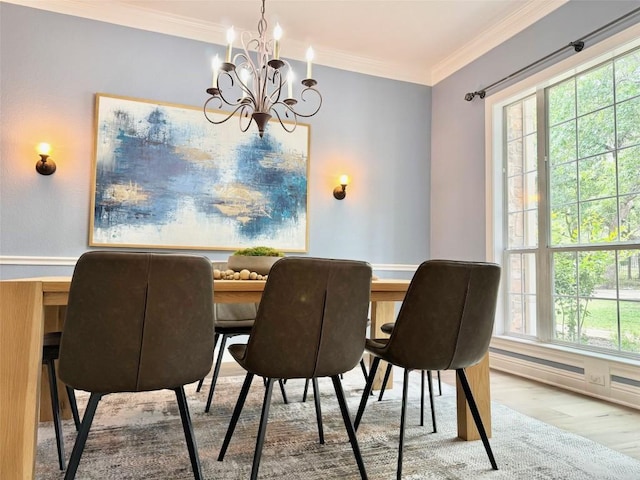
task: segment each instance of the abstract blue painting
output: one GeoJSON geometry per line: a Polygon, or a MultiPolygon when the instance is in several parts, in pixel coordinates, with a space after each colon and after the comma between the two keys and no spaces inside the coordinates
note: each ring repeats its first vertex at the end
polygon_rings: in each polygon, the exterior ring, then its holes
{"type": "Polygon", "coordinates": [[[293,133],[288,133],[277,123],[270,123],[262,140],[253,124],[246,133],[241,132],[236,117],[221,125],[213,125],[205,120],[202,109],[137,99],[98,94],[96,98],[96,135],[92,208],[89,244],[94,246],[229,250],[259,245],[264,245],[292,252],[307,252],[307,226],[309,125],[299,124],[293,133]]]}

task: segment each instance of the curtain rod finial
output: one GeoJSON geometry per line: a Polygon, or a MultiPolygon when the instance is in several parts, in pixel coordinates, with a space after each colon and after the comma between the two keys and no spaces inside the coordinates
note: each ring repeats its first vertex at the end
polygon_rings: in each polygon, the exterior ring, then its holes
{"type": "Polygon", "coordinates": [[[583,50],[585,45],[585,42],[583,41],[574,41],[570,43],[570,46],[574,48],[575,52],[579,52],[583,50]]]}
{"type": "Polygon", "coordinates": [[[469,92],[464,97],[466,101],[471,101],[477,96],[482,99],[484,99],[486,95],[486,91],[484,90],[479,90],[481,91],[469,92]]]}

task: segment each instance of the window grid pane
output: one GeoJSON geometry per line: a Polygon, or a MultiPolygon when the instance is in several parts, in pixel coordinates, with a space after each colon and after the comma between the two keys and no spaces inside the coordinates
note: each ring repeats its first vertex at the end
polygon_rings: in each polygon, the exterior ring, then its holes
{"type": "Polygon", "coordinates": [[[536,254],[532,253],[513,253],[508,255],[508,301],[510,316],[509,324],[507,329],[509,333],[528,335],[536,335],[536,314],[537,310],[536,281],[536,254]]]}
{"type": "Polygon", "coordinates": [[[504,136],[508,139],[505,146],[506,156],[506,207],[508,221],[507,228],[507,248],[529,248],[537,246],[538,238],[538,213],[537,157],[536,106],[536,95],[532,95],[504,108],[506,131],[504,136]]]}

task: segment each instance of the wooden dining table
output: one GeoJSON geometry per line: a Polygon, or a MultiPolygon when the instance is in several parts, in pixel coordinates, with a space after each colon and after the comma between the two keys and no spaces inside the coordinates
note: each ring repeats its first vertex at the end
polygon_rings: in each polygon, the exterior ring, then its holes
{"type": "MultiPolygon", "coordinates": [[[[71,281],[70,277],[38,277],[0,282],[0,453],[0,479],[32,479],[34,475],[38,425],[41,406],[46,419],[47,408],[50,416],[50,403],[47,383],[41,381],[42,371],[42,344],[44,332],[62,330],[71,281]]],[[[394,321],[396,303],[403,300],[409,284],[409,280],[377,279],[371,283],[371,335],[376,337],[387,336],[379,330],[382,324],[394,321]]],[[[266,282],[257,280],[214,280],[213,285],[215,303],[238,303],[259,302],[266,282]]],[[[491,435],[491,422],[488,355],[480,363],[467,369],[467,376],[489,436],[491,435]]],[[[458,436],[465,440],[477,440],[479,435],[459,384],[457,390],[457,414],[458,436]]],[[[374,384],[374,389],[381,387],[384,368],[379,368],[379,376],[374,384]]],[[[60,394],[60,398],[64,408],[65,395],[60,394]]]]}

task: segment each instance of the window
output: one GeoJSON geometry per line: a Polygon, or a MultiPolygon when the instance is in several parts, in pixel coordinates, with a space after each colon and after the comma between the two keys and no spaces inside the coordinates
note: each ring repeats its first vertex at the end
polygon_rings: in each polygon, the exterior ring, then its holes
{"type": "Polygon", "coordinates": [[[501,253],[504,273],[504,333],[625,356],[640,356],[640,49],[636,46],[616,53],[543,83],[538,75],[538,85],[494,105],[492,114],[501,126],[498,135],[500,148],[494,148],[494,160],[500,166],[502,199],[495,206],[502,223],[500,238],[494,239],[501,253]]]}

